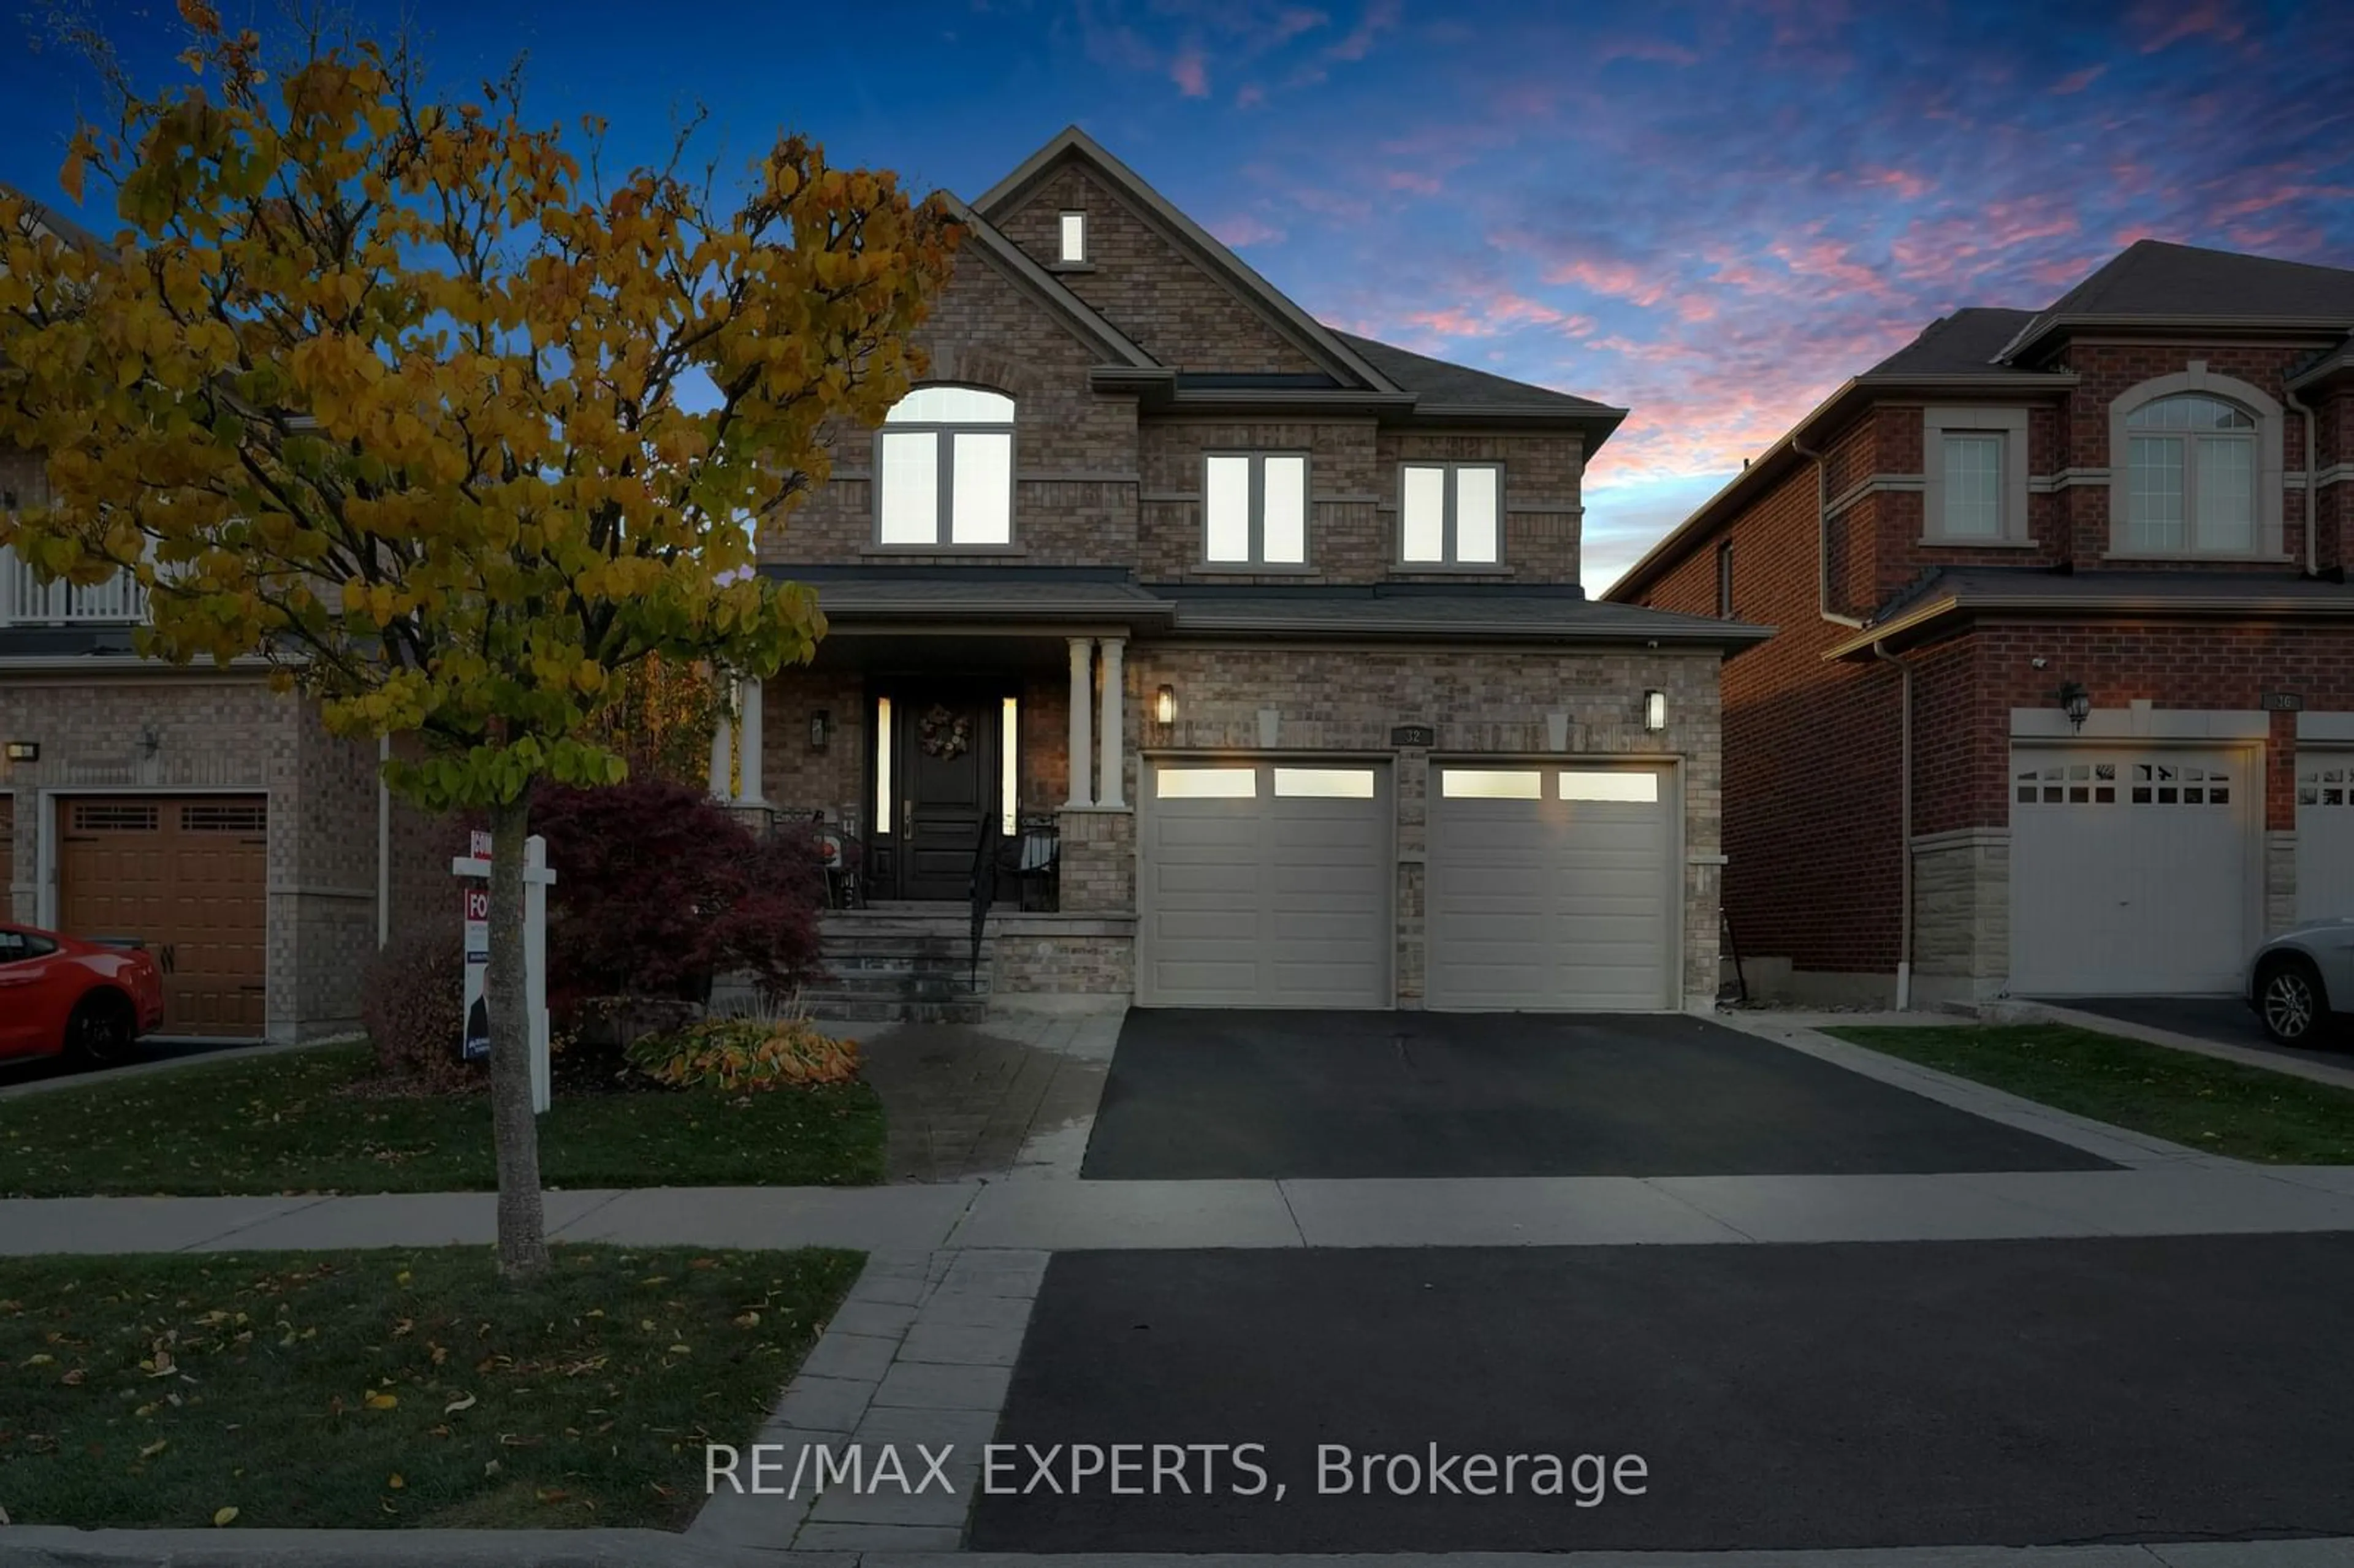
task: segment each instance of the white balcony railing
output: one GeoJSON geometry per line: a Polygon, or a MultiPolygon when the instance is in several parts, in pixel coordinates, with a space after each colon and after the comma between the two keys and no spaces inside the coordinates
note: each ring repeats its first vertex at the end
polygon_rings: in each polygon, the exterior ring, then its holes
{"type": "Polygon", "coordinates": [[[75,585],[60,580],[43,585],[12,550],[0,547],[0,625],[130,623],[144,620],[147,611],[146,592],[133,576],[122,572],[95,585],[75,585]]]}

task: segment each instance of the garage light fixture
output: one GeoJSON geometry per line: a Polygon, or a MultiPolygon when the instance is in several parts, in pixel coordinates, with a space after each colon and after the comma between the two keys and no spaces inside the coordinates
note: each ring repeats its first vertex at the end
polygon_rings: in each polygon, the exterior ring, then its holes
{"type": "Polygon", "coordinates": [[[5,744],[5,758],[13,762],[29,762],[37,761],[39,755],[39,743],[29,741],[10,741],[5,744]]]}
{"type": "Polygon", "coordinates": [[[1646,731],[1655,733],[1663,731],[1667,726],[1667,712],[1665,693],[1651,689],[1644,694],[1643,723],[1646,731]]]}
{"type": "Polygon", "coordinates": [[[1173,686],[1165,683],[1159,686],[1155,696],[1154,715],[1156,722],[1164,726],[1173,723],[1176,711],[1176,701],[1173,686]]]}
{"type": "Polygon", "coordinates": [[[812,712],[810,718],[809,743],[812,751],[824,751],[827,747],[831,726],[831,715],[828,709],[819,709],[812,712]]]}
{"type": "Polygon", "coordinates": [[[2052,695],[2070,721],[2073,729],[2080,732],[2092,708],[2091,696],[2085,686],[2070,680],[2062,683],[2052,695]]]}

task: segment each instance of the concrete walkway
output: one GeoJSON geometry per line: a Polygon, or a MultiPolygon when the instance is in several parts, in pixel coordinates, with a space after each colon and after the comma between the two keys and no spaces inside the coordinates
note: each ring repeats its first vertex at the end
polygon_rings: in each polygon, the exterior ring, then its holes
{"type": "MultiPolygon", "coordinates": [[[[655,1189],[549,1194],[549,1227],[555,1241],[741,1247],[842,1246],[885,1253],[1011,1249],[1658,1245],[2037,1238],[2354,1230],[2354,1167],[2253,1167],[2221,1162],[2105,1171],[1815,1176],[1197,1181],[1070,1181],[1028,1179],[870,1189],[655,1189]]],[[[0,1202],[0,1255],[201,1252],[488,1245],[495,1235],[492,1193],[327,1197],[48,1199],[0,1202]]]]}

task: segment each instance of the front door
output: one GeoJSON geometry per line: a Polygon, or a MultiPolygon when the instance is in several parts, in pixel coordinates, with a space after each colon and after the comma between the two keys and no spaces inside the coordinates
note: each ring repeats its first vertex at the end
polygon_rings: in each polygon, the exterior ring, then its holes
{"type": "Polygon", "coordinates": [[[978,692],[918,688],[904,691],[895,706],[896,756],[900,759],[898,896],[909,899],[968,900],[974,861],[983,831],[998,813],[998,699],[978,692]]]}

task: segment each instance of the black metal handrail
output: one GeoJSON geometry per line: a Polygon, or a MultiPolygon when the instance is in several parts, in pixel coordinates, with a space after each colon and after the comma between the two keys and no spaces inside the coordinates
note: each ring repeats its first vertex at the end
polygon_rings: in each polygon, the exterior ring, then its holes
{"type": "Polygon", "coordinates": [[[984,821],[976,849],[969,889],[970,910],[970,989],[978,990],[978,957],[988,912],[995,901],[998,853],[1001,835],[997,820],[992,816],[984,821]]]}

